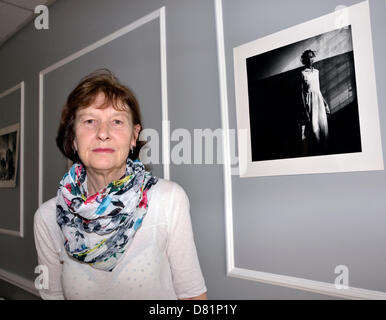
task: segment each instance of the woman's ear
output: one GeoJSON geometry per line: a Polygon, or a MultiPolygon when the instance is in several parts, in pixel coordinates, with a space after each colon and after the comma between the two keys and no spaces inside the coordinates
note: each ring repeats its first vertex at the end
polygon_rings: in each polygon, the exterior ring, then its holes
{"type": "Polygon", "coordinates": [[[76,138],[74,138],[73,143],[73,149],[76,151],[78,151],[78,146],[76,140],[76,138]]]}
{"type": "Polygon", "coordinates": [[[133,129],[133,133],[132,144],[135,148],[136,144],[136,140],[137,142],[139,135],[140,130],[141,132],[141,126],[140,124],[136,124],[133,129]]]}

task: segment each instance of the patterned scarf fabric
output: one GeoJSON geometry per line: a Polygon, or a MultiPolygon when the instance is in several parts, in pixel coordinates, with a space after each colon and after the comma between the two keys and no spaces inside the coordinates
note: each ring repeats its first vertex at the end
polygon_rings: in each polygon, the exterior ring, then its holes
{"type": "Polygon", "coordinates": [[[68,254],[82,262],[88,263],[95,268],[107,271],[112,271],[125,251],[131,243],[136,232],[141,225],[148,208],[148,202],[147,191],[158,182],[158,178],[151,175],[140,161],[127,158],[125,175],[118,180],[109,183],[106,187],[95,194],[88,196],[86,187],[87,179],[85,167],[80,163],[73,164],[69,171],[65,173],[60,183],[57,194],[56,211],[56,219],[63,233],[65,240],[64,245],[68,254]],[[95,233],[99,235],[109,235],[98,243],[90,243],[87,233],[95,233]]]}

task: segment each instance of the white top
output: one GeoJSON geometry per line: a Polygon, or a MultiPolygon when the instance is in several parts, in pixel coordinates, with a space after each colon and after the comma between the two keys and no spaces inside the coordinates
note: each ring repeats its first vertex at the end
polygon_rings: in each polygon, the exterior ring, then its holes
{"type": "MultiPolygon", "coordinates": [[[[202,294],[207,291],[200,267],[196,251],[191,224],[189,200],[183,188],[174,182],[160,178],[158,182],[148,191],[149,203],[147,213],[132,242],[112,272],[96,269],[69,256],[64,247],[64,239],[60,228],[56,221],[56,197],[45,202],[37,210],[34,217],[34,233],[39,265],[47,266],[49,273],[49,288],[38,290],[43,299],[156,299],[162,300],[194,297],[202,294]]],[[[88,234],[91,239],[98,239],[99,235],[95,234],[88,234]]]]}

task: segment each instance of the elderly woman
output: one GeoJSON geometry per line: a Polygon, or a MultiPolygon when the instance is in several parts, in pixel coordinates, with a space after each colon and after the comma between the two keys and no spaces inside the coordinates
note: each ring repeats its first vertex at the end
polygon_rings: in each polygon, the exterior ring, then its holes
{"type": "Polygon", "coordinates": [[[74,162],[69,171],[65,173],[59,184],[57,196],[42,204],[34,215],[34,233],[39,265],[46,266],[49,287],[39,290],[41,297],[47,299],[206,299],[206,288],[196,252],[189,211],[189,200],[183,188],[176,183],[153,176],[138,159],[139,150],[142,145],[138,139],[142,127],[139,106],[134,95],[126,86],[122,85],[110,71],[103,68],[83,78],[69,96],[63,109],[56,142],[61,152],[74,162]]]}

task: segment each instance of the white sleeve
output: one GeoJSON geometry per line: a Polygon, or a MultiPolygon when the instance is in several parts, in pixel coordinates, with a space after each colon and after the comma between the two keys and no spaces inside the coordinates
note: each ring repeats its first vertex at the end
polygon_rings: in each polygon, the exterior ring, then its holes
{"type": "Polygon", "coordinates": [[[168,256],[171,269],[174,287],[177,298],[189,298],[201,295],[207,291],[204,279],[201,271],[194,241],[190,215],[190,206],[188,197],[181,186],[175,183],[168,214],[169,219],[168,224],[168,237],[166,251],[168,256]]]}
{"type": "MultiPolygon", "coordinates": [[[[36,212],[34,218],[34,236],[38,259],[38,264],[44,266],[48,269],[48,289],[42,289],[38,291],[43,300],[64,300],[64,298],[61,281],[62,265],[59,258],[59,255],[55,249],[55,243],[49,232],[49,227],[42,214],[41,207],[36,212]]],[[[51,213],[55,215],[55,212],[51,213]]]]}

